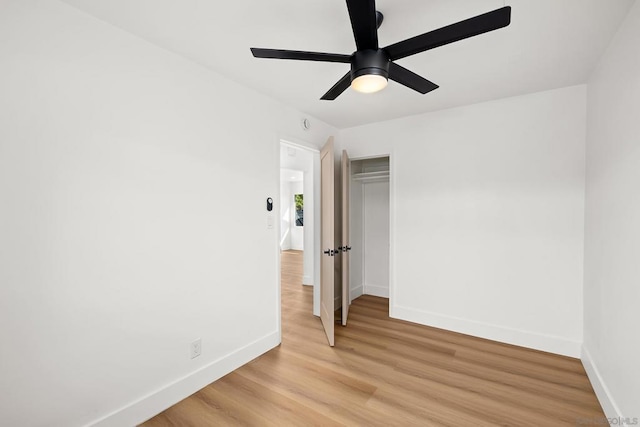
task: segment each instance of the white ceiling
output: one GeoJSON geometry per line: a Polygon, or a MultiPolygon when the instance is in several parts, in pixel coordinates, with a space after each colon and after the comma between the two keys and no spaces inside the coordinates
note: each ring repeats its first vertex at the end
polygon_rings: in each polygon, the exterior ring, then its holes
{"type": "Polygon", "coordinates": [[[283,144],[280,145],[280,167],[283,169],[301,171],[307,171],[312,170],[313,164],[313,154],[309,151],[283,144]]]}
{"type": "Polygon", "coordinates": [[[280,169],[280,181],[283,182],[303,182],[304,178],[303,173],[302,171],[287,169],[280,169]]]}
{"type": "Polygon", "coordinates": [[[367,95],[348,90],[334,101],[322,101],[318,99],[349,70],[348,64],[260,59],[252,58],[249,47],[277,48],[350,54],[356,49],[344,0],[256,0],[234,1],[188,0],[63,0],[68,3],[101,19],[206,66],[237,82],[255,89],[339,128],[343,128],[446,108],[584,83],[632,4],[633,0],[377,0],[377,8],[386,16],[379,33],[380,46],[384,46],[507,5],[512,6],[512,22],[509,27],[400,60],[399,64],[440,85],[436,91],[423,96],[392,81],[383,92],[367,95]]]}

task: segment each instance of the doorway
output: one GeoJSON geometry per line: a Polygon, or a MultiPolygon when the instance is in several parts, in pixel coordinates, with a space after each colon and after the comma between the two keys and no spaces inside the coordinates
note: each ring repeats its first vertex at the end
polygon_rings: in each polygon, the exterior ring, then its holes
{"type": "MultiPolygon", "coordinates": [[[[304,203],[305,195],[304,175],[304,171],[300,170],[281,168],[280,173],[280,205],[281,209],[280,214],[280,251],[292,250],[297,251],[304,251],[304,235],[306,230],[314,226],[311,224],[304,225],[304,210],[311,205],[311,198],[307,195],[307,204],[304,203]]],[[[312,265],[311,268],[307,267],[307,276],[303,276],[302,283],[308,285],[313,285],[313,278],[308,276],[312,273],[312,265]]]]}
{"type": "MultiPolygon", "coordinates": [[[[320,237],[320,228],[318,224],[320,213],[319,194],[320,190],[319,173],[319,150],[309,147],[302,143],[297,143],[286,140],[280,140],[280,196],[278,205],[279,222],[279,245],[281,251],[300,251],[301,262],[303,268],[301,285],[312,287],[313,303],[312,311],[315,316],[320,316],[320,254],[317,248],[320,237]]],[[[280,268],[282,268],[282,257],[280,257],[280,268]]]]}

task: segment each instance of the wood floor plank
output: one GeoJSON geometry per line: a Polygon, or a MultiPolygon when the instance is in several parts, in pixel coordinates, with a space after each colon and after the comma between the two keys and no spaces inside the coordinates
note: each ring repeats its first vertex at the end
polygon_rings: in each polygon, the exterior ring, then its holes
{"type": "Polygon", "coordinates": [[[364,295],[352,302],[348,327],[336,327],[336,347],[327,346],[320,320],[312,315],[313,287],[301,285],[303,256],[302,251],[284,251],[282,255],[282,344],[276,348],[217,381],[146,422],[143,426],[350,426],[354,425],[379,426],[563,426],[576,425],[577,420],[604,420],[604,415],[579,360],[388,318],[388,299],[364,295]]]}

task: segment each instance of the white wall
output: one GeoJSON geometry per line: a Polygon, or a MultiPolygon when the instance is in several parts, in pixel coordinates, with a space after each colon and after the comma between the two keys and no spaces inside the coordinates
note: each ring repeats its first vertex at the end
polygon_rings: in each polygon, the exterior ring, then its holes
{"type": "Polygon", "coordinates": [[[363,290],[364,294],[373,295],[383,297],[389,297],[389,192],[389,181],[367,182],[363,184],[363,193],[364,213],[363,217],[364,251],[364,285],[363,290]]]}
{"type": "Polygon", "coordinates": [[[582,305],[584,170],[586,114],[586,87],[577,86],[364,126],[341,131],[342,144],[353,158],[391,154],[392,229],[395,233],[392,249],[391,316],[506,342],[573,356],[579,356],[582,339],[582,305]]]}
{"type": "Polygon", "coordinates": [[[584,346],[583,359],[593,385],[607,415],[612,418],[625,417],[640,419],[640,365],[637,358],[640,353],[640,317],[638,313],[640,305],[640,271],[639,267],[640,241],[640,57],[640,3],[636,2],[590,80],[588,86],[587,172],[586,191],[584,319],[584,346]]]}
{"type": "Polygon", "coordinates": [[[281,170],[280,193],[280,201],[279,206],[275,209],[279,209],[280,221],[281,225],[280,230],[280,250],[287,250],[291,249],[291,221],[292,217],[291,212],[291,198],[293,197],[291,193],[291,183],[285,179],[286,170],[281,170]]]}
{"type": "Polygon", "coordinates": [[[278,195],[278,140],[285,135],[319,145],[335,130],[314,119],[311,132],[303,132],[299,125],[302,115],[194,64],[55,1],[5,0],[0,3],[0,374],[0,426],[76,426],[103,420],[104,425],[134,425],[279,343],[279,298],[277,278],[277,227],[268,230],[265,198],[278,195]],[[188,344],[196,338],[202,338],[202,356],[191,361],[188,344]]]}
{"type": "Polygon", "coordinates": [[[318,180],[314,180],[313,156],[311,156],[310,162],[310,167],[303,174],[304,214],[303,240],[304,244],[303,247],[304,251],[303,258],[303,284],[308,285],[315,285],[314,270],[314,259],[318,251],[315,245],[315,226],[314,222],[316,218],[314,214],[315,206],[314,199],[314,182],[318,180]]]}

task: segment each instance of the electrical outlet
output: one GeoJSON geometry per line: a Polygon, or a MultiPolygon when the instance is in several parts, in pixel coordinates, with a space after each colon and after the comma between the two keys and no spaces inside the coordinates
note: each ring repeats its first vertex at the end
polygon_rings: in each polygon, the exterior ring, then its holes
{"type": "Polygon", "coordinates": [[[202,352],[202,345],[201,340],[199,337],[197,340],[193,341],[190,345],[190,351],[191,359],[193,359],[200,356],[202,352]]]}

